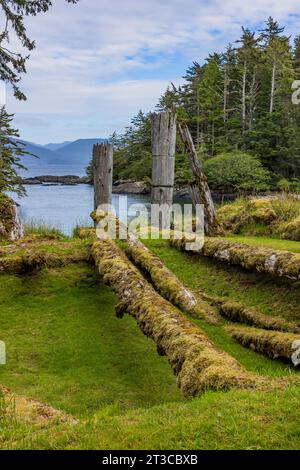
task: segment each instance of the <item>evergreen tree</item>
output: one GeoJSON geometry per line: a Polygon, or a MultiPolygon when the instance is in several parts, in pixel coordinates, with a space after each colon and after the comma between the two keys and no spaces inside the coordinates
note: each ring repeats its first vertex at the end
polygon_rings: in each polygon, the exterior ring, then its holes
{"type": "MultiPolygon", "coordinates": [[[[21,74],[26,73],[26,62],[29,56],[21,53],[13,51],[10,47],[10,36],[12,32],[17,37],[20,42],[22,47],[29,52],[35,48],[35,42],[28,37],[24,21],[24,17],[29,16],[36,16],[38,13],[45,12],[52,6],[52,0],[0,0],[0,9],[4,15],[5,23],[4,31],[0,32],[0,79],[8,83],[12,86],[16,98],[22,100],[26,99],[25,95],[20,89],[18,85],[21,78],[21,74]]],[[[77,3],[79,0],[66,0],[70,3],[77,3]]]]}
{"type": "Polygon", "coordinates": [[[0,110],[0,193],[7,191],[13,191],[20,195],[24,195],[25,191],[22,183],[22,179],[17,175],[17,170],[26,168],[21,163],[21,157],[25,156],[30,154],[24,150],[23,144],[16,140],[19,136],[18,131],[12,128],[11,123],[13,119],[13,116],[7,113],[3,106],[0,110]]]}

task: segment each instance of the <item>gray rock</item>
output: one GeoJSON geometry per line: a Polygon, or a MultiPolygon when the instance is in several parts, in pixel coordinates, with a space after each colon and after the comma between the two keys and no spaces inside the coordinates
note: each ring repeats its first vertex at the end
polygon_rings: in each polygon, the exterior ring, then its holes
{"type": "Polygon", "coordinates": [[[149,194],[151,191],[151,189],[146,183],[142,182],[124,182],[126,183],[121,183],[116,186],[113,187],[113,193],[118,194],[149,194]]]}

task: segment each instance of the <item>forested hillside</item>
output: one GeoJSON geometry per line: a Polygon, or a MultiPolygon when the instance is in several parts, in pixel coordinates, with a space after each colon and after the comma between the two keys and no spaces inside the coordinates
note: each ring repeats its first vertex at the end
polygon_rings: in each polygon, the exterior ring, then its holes
{"type": "MultiPolygon", "coordinates": [[[[201,64],[195,61],[185,73],[183,85],[176,89],[172,84],[160,99],[157,109],[176,109],[180,119],[186,121],[189,125],[201,159],[213,188],[228,190],[264,190],[269,188],[298,190],[300,185],[300,105],[293,104],[292,99],[294,81],[300,79],[300,37],[293,39],[285,35],[285,29],[270,17],[266,22],[263,30],[255,32],[242,28],[242,35],[222,53],[213,53],[201,64]]],[[[111,136],[116,148],[115,165],[115,177],[140,179],[151,176],[151,130],[150,115],[140,111],[124,134],[111,136]]],[[[187,162],[182,147],[178,142],[176,161],[176,179],[179,184],[187,181],[190,176],[187,162]]]]}

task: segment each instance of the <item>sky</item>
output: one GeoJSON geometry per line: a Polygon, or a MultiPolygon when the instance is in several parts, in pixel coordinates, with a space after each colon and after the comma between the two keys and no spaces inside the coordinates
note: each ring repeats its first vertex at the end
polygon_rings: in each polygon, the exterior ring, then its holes
{"type": "Polygon", "coordinates": [[[21,87],[29,99],[25,102],[17,102],[8,89],[7,111],[15,114],[14,126],[18,128],[23,139],[42,144],[87,138],[106,138],[115,131],[121,132],[129,124],[131,119],[141,109],[146,112],[153,110],[160,96],[171,82],[178,84],[183,82],[182,78],[188,66],[195,60],[202,63],[209,53],[223,50],[229,42],[233,42],[240,36],[241,24],[256,31],[270,15],[286,26],[286,33],[290,35],[300,34],[300,19],[299,0],[107,0],[80,0],[76,6],[61,0],[53,0],[54,6],[45,14],[26,19],[27,30],[30,37],[36,40],[37,47],[31,54],[27,67],[27,74],[22,77],[21,87]]]}

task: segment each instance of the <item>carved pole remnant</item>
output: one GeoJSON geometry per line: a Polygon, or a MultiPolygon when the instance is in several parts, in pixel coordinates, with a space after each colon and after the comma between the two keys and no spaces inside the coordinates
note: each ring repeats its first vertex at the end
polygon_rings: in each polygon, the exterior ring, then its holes
{"type": "Polygon", "coordinates": [[[113,173],[113,146],[108,143],[102,143],[94,145],[93,150],[93,161],[94,183],[94,209],[97,210],[98,206],[104,204],[112,204],[112,195],[113,173]]]}

